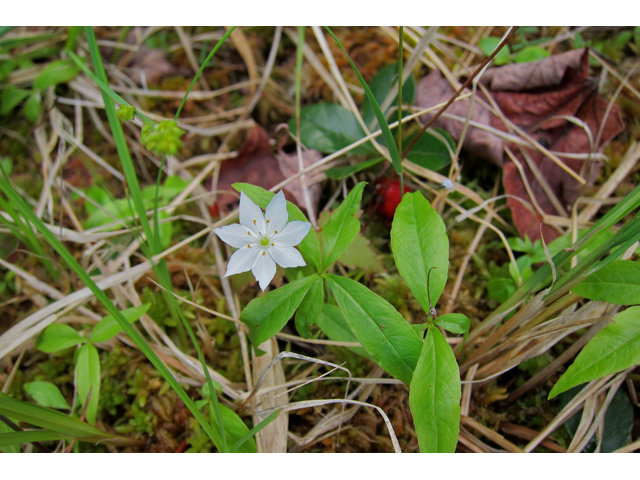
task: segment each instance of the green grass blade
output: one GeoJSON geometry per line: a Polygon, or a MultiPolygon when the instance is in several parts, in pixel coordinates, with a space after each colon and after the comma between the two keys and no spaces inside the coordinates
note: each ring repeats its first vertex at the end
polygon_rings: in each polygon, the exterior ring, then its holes
{"type": "Polygon", "coordinates": [[[0,393],[0,414],[11,418],[67,435],[78,437],[110,438],[112,435],[106,433],[84,422],[57,411],[15,399],[3,393],[0,393]]]}
{"type": "MultiPolygon", "coordinates": [[[[74,52],[68,50],[67,53],[73,62],[97,84],[101,91],[106,104],[106,98],[104,98],[105,94],[119,105],[131,106],[130,104],[111,89],[107,83],[94,74],[74,52]]],[[[136,110],[136,115],[148,124],[154,124],[153,120],[136,110]]]]}
{"type": "Polygon", "coordinates": [[[206,58],[202,64],[200,68],[186,92],[174,118],[176,120],[177,120],[185,103],[190,92],[206,66],[209,62],[213,56],[221,46],[230,35],[236,27],[234,26],[229,29],[212,50],[206,58]]]}
{"type": "Polygon", "coordinates": [[[278,409],[271,414],[262,421],[241,438],[231,449],[230,453],[234,453],[248,440],[264,428],[274,420],[282,413],[282,409],[278,409]]]}
{"type": "Polygon", "coordinates": [[[0,447],[4,446],[28,443],[48,441],[75,438],[72,436],[63,434],[58,432],[47,430],[42,430],[40,431],[21,431],[5,433],[0,433],[0,447]]]}
{"type": "Polygon", "coordinates": [[[378,103],[365,80],[360,73],[344,47],[340,41],[330,28],[325,26],[325,28],[335,40],[346,55],[363,88],[368,99],[373,109],[381,129],[384,140],[392,160],[393,165],[399,176],[402,171],[400,156],[395,142],[387,121],[378,103]]]}

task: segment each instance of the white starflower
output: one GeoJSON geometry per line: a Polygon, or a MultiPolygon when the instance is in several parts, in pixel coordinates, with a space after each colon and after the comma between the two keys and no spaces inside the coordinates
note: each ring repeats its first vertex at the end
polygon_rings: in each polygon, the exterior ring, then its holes
{"type": "Polygon", "coordinates": [[[259,284],[260,288],[264,291],[275,275],[276,269],[276,263],[282,267],[289,268],[305,266],[305,261],[295,246],[301,242],[310,230],[310,223],[301,221],[294,221],[287,223],[288,219],[285,196],[282,190],[276,194],[268,205],[264,216],[261,209],[247,196],[242,191],[239,208],[239,218],[240,224],[234,224],[214,229],[219,238],[231,246],[238,249],[230,258],[225,276],[241,273],[251,270],[259,284]]]}

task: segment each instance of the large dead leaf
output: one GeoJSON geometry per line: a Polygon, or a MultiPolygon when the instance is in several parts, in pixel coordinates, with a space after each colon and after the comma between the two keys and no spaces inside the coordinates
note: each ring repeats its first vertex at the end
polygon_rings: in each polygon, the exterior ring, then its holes
{"type": "MultiPolygon", "coordinates": [[[[237,205],[239,198],[230,185],[239,182],[248,183],[268,189],[299,172],[297,153],[290,154],[280,151],[274,156],[268,134],[261,126],[255,125],[241,149],[237,157],[223,162],[221,166],[218,182],[218,206],[223,211],[228,211],[237,205]]],[[[302,208],[307,209],[302,186],[299,178],[284,186],[286,198],[302,208]]],[[[307,177],[307,184],[313,208],[316,212],[321,192],[321,187],[312,177],[307,177]]],[[[304,167],[308,167],[322,158],[321,154],[315,150],[309,150],[302,153],[304,167]]]]}
{"type": "MultiPolygon", "coordinates": [[[[504,66],[487,70],[481,80],[506,118],[521,128],[551,152],[588,154],[591,150],[589,138],[584,128],[560,116],[576,117],[589,127],[594,142],[602,125],[599,145],[594,145],[594,151],[599,150],[625,128],[615,104],[606,116],[608,102],[597,95],[597,80],[588,76],[588,49],[581,49],[550,57],[537,62],[504,66]]],[[[543,187],[543,183],[535,176],[524,155],[517,145],[512,144],[491,133],[472,127],[467,132],[463,145],[465,149],[484,157],[503,167],[503,182],[506,193],[519,197],[532,204],[519,169],[505,153],[505,147],[509,147],[521,165],[536,202],[545,214],[558,215],[558,210],[543,187]]],[[[569,210],[579,194],[580,182],[537,149],[522,148],[537,169],[562,208],[569,210]]],[[[439,71],[434,71],[419,83],[417,105],[425,108],[447,101],[455,92],[439,71]]],[[[508,204],[512,211],[515,225],[522,236],[527,235],[533,240],[540,238],[541,214],[531,211],[518,201],[509,197],[508,204]]],[[[572,159],[562,159],[565,165],[586,180],[587,184],[597,178],[601,162],[572,159]]],[[[475,101],[471,116],[472,120],[506,132],[507,128],[502,121],[487,108],[475,101]]],[[[460,138],[464,123],[452,119],[440,117],[434,124],[449,131],[456,140],[460,138]]],[[[471,103],[468,99],[452,104],[447,113],[465,118],[471,103]]],[[[550,225],[543,225],[544,239],[549,242],[561,234],[550,225]]],[[[420,118],[426,123],[432,114],[426,114],[420,118]]],[[[481,92],[479,97],[487,99],[481,92]]]]}

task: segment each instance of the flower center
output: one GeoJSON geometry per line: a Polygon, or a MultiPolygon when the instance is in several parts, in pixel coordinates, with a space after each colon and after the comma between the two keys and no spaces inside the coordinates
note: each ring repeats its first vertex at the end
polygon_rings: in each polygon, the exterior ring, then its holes
{"type": "Polygon", "coordinates": [[[263,237],[262,239],[261,237],[260,244],[263,246],[267,246],[269,243],[269,239],[267,237],[263,237]]]}

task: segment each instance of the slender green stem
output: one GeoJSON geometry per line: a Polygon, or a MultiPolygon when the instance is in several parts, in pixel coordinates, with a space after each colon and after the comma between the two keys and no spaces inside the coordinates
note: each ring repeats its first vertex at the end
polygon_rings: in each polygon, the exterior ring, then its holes
{"type": "MultiPolygon", "coordinates": [[[[399,49],[398,72],[399,70],[398,85],[398,151],[402,153],[402,117],[403,95],[402,91],[403,85],[403,37],[404,39],[403,30],[403,26],[399,26],[399,49]]],[[[399,174],[401,198],[404,194],[404,183],[402,167],[399,174]]]]}
{"type": "Polygon", "coordinates": [[[202,64],[199,70],[195,76],[192,82],[188,88],[178,109],[173,120],[177,120],[185,103],[190,92],[194,86],[206,66],[209,62],[213,56],[233,31],[236,27],[234,26],[229,29],[212,50],[205,60],[202,64]]]}

